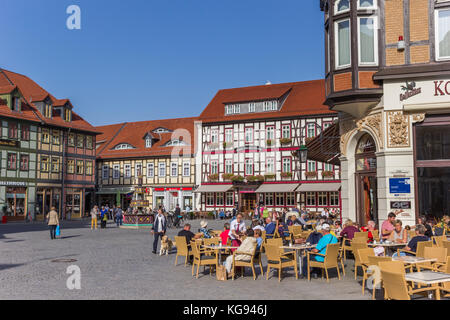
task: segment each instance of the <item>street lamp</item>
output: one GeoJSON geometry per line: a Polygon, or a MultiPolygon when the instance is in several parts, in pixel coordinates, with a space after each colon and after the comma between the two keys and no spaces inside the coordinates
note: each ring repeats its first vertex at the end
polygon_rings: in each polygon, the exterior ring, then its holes
{"type": "Polygon", "coordinates": [[[308,150],[306,146],[304,145],[302,145],[298,150],[298,156],[300,159],[301,163],[306,163],[307,161],[308,150]]]}

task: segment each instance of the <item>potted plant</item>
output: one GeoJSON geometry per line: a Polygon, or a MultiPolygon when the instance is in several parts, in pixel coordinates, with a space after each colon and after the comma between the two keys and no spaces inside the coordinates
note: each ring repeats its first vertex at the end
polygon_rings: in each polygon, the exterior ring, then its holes
{"type": "Polygon", "coordinates": [[[217,149],[219,145],[218,143],[211,143],[213,142],[209,143],[209,148],[212,149],[217,149]]]}
{"type": "Polygon", "coordinates": [[[282,172],[281,175],[282,178],[291,178],[292,176],[292,172],[282,172]]]}
{"type": "Polygon", "coordinates": [[[292,139],[290,138],[281,138],[280,140],[280,144],[283,145],[288,145],[292,143],[292,139]]]}
{"type": "Polygon", "coordinates": [[[230,181],[231,179],[234,175],[229,173],[225,173],[222,175],[222,179],[225,181],[230,181]]]}
{"type": "Polygon", "coordinates": [[[322,177],[334,177],[334,172],[332,171],[323,171],[322,173],[322,177]]]}
{"type": "Polygon", "coordinates": [[[312,178],[317,177],[317,171],[306,171],[305,174],[306,177],[312,178]]]}
{"type": "Polygon", "coordinates": [[[264,177],[260,175],[256,175],[258,176],[247,176],[246,179],[248,182],[256,182],[256,181],[260,182],[264,181],[264,177]]]}
{"type": "Polygon", "coordinates": [[[307,144],[313,140],[315,138],[311,137],[307,137],[306,139],[305,137],[305,144],[307,144]]]}
{"type": "Polygon", "coordinates": [[[239,175],[236,175],[232,177],[231,180],[234,183],[239,182],[243,182],[245,178],[239,175]]]}
{"type": "Polygon", "coordinates": [[[269,147],[273,145],[274,145],[274,140],[270,139],[266,140],[266,145],[269,147]]]}
{"type": "Polygon", "coordinates": [[[217,181],[219,177],[219,175],[217,174],[213,174],[209,175],[209,180],[213,181],[217,181]]]}
{"type": "Polygon", "coordinates": [[[266,173],[264,176],[265,180],[268,181],[266,180],[271,180],[275,179],[276,175],[273,173],[266,173]]]}

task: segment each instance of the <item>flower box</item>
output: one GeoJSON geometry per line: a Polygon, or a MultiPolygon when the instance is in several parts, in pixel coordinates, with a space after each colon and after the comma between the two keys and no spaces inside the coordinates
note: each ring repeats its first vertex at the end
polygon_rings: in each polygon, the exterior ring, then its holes
{"type": "Polygon", "coordinates": [[[269,140],[266,140],[266,143],[267,147],[270,147],[275,145],[275,141],[271,139],[267,139],[269,140]]]}
{"type": "Polygon", "coordinates": [[[292,139],[290,138],[281,138],[280,140],[280,144],[283,145],[288,145],[292,143],[292,139]]]}
{"type": "Polygon", "coordinates": [[[323,171],[322,173],[322,177],[334,177],[334,172],[332,171],[323,171]]]}
{"type": "Polygon", "coordinates": [[[245,178],[239,175],[236,175],[232,177],[231,180],[233,182],[242,182],[246,179],[245,178]]]}
{"type": "Polygon", "coordinates": [[[264,177],[260,175],[256,175],[258,176],[247,176],[246,179],[248,182],[262,182],[264,181],[264,177]]]}
{"type": "Polygon", "coordinates": [[[291,178],[292,176],[292,172],[282,172],[281,175],[282,178],[291,178]]]}
{"type": "Polygon", "coordinates": [[[305,176],[311,178],[317,177],[317,171],[307,171],[306,173],[305,171],[305,176]]]}
{"type": "Polygon", "coordinates": [[[234,176],[233,174],[225,173],[222,175],[222,179],[225,181],[230,181],[233,176],[234,176]]]}
{"type": "Polygon", "coordinates": [[[265,180],[268,181],[266,180],[271,180],[275,179],[276,175],[277,174],[270,173],[268,173],[264,175],[265,180]]]}
{"type": "Polygon", "coordinates": [[[217,174],[213,174],[209,175],[209,180],[213,181],[217,181],[219,179],[219,175],[217,174]]]}

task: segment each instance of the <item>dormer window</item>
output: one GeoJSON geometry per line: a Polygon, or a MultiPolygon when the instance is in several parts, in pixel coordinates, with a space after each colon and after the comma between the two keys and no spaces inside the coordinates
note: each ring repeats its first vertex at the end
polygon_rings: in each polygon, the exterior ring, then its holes
{"type": "Polygon", "coordinates": [[[72,113],[71,109],[67,108],[64,108],[64,120],[67,122],[71,122],[72,114],[72,113]]]}
{"type": "Polygon", "coordinates": [[[118,145],[113,149],[116,150],[121,150],[136,149],[131,145],[126,143],[122,143],[118,145]]]}
{"type": "Polygon", "coordinates": [[[344,13],[350,11],[350,0],[339,0],[335,2],[335,8],[334,12],[335,14],[339,14],[344,13]]]}
{"type": "Polygon", "coordinates": [[[44,116],[48,118],[52,118],[52,105],[48,103],[45,103],[44,108],[44,116]]]}
{"type": "Polygon", "coordinates": [[[158,128],[152,131],[155,133],[159,133],[157,134],[164,133],[170,133],[171,131],[165,128],[159,127],[161,128],[158,128]]]}
{"type": "Polygon", "coordinates": [[[263,104],[263,111],[276,111],[278,108],[278,102],[274,100],[275,101],[265,101],[263,104]]]}
{"type": "Polygon", "coordinates": [[[145,140],[146,148],[151,148],[152,146],[152,139],[148,136],[145,140]]]}
{"type": "Polygon", "coordinates": [[[12,107],[12,111],[20,111],[21,104],[21,100],[20,97],[14,97],[13,100],[12,107]]]}
{"type": "Polygon", "coordinates": [[[164,145],[166,146],[184,146],[189,145],[185,142],[180,140],[173,140],[169,141],[169,142],[164,145]]]}

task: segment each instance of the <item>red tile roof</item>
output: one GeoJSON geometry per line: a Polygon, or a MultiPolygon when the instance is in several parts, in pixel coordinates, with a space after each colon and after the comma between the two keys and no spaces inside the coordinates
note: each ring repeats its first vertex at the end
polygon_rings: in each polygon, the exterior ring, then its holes
{"type": "MultiPolygon", "coordinates": [[[[60,100],[54,97],[35,82],[26,76],[6,70],[0,68],[0,87],[5,84],[17,86],[19,90],[22,94],[26,104],[30,109],[27,115],[31,121],[31,113],[35,113],[33,117],[35,121],[41,121],[46,124],[56,126],[94,133],[98,133],[95,128],[72,110],[72,122],[65,122],[61,117],[62,116],[55,113],[53,114],[51,119],[47,118],[40,114],[39,110],[33,102],[46,100],[44,99],[48,97],[52,100],[52,104],[58,106],[63,105],[70,100],[66,99],[60,100]]],[[[12,116],[3,108],[0,113],[0,115],[8,116],[12,116]]]]}
{"type": "Polygon", "coordinates": [[[178,137],[173,135],[176,130],[181,130],[179,135],[181,140],[188,142],[189,146],[187,146],[189,154],[193,154],[194,144],[194,122],[199,118],[194,117],[190,118],[184,118],[160,120],[125,123],[96,127],[96,129],[103,133],[96,138],[99,145],[97,152],[97,159],[132,158],[152,157],[163,156],[170,156],[176,147],[164,147],[166,143],[178,137]],[[160,127],[173,131],[169,133],[151,133],[157,140],[153,144],[151,148],[146,148],[144,138],[146,134],[160,127]],[[129,144],[136,149],[120,150],[112,150],[118,145],[123,143],[129,144]]]}
{"type": "Polygon", "coordinates": [[[324,80],[313,80],[310,81],[287,83],[239,88],[220,90],[201,114],[199,120],[205,123],[220,123],[232,121],[279,118],[295,116],[334,114],[334,111],[329,110],[329,107],[323,104],[325,100],[325,84],[324,80]],[[225,116],[225,105],[232,103],[279,99],[287,94],[287,98],[280,110],[276,111],[250,113],[231,115],[225,116]]]}

